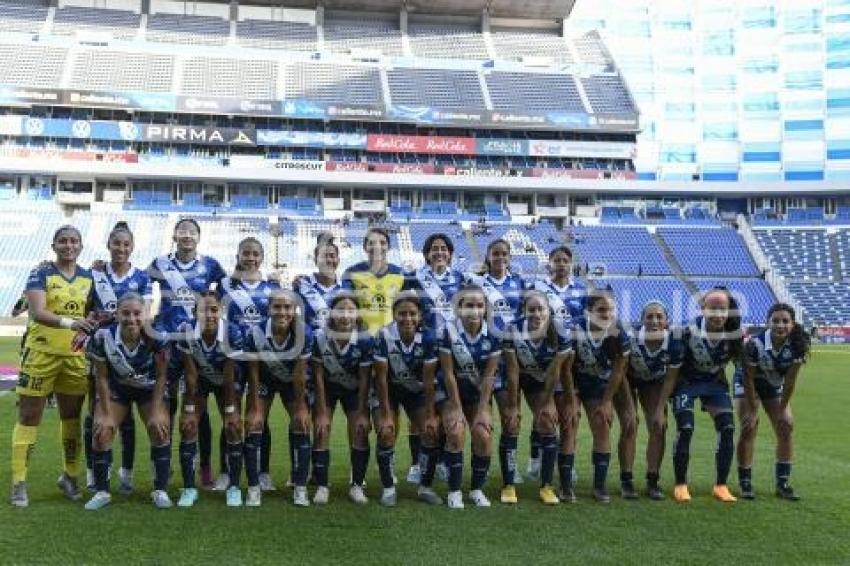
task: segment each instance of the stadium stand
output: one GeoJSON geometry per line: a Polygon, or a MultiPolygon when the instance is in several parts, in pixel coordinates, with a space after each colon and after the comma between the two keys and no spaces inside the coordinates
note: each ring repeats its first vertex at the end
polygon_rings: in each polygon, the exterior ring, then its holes
{"type": "Polygon", "coordinates": [[[634,113],[636,110],[621,77],[617,75],[594,75],[586,78],[582,78],[581,82],[593,111],[600,113],[634,113]]]}
{"type": "Polygon", "coordinates": [[[183,15],[164,13],[156,13],[149,16],[146,37],[146,41],[198,45],[224,45],[227,41],[230,31],[230,26],[227,20],[215,16],[195,15],[183,15]]]}
{"type": "Polygon", "coordinates": [[[303,98],[319,102],[373,105],[381,105],[383,99],[379,72],[377,68],[368,66],[295,63],[286,65],[286,76],[285,99],[303,98]]]}
{"type": "Polygon", "coordinates": [[[24,0],[2,0],[0,3],[0,32],[29,33],[36,33],[40,32],[44,25],[47,18],[48,10],[48,6],[43,2],[24,0]]]}
{"type": "Polygon", "coordinates": [[[355,50],[377,51],[386,56],[403,56],[402,34],[399,28],[397,19],[393,21],[389,21],[358,19],[329,19],[324,22],[324,44],[326,52],[345,53],[355,50]]]}
{"type": "Polygon", "coordinates": [[[770,260],[775,270],[781,275],[789,278],[800,279],[828,279],[832,277],[834,268],[830,254],[830,244],[828,234],[823,230],[769,229],[771,230],[755,230],[755,235],[760,246],[770,260]]]}
{"type": "Polygon", "coordinates": [[[416,106],[429,106],[434,108],[455,109],[484,108],[485,104],[477,72],[434,68],[407,68],[397,67],[386,71],[392,100],[396,104],[416,106]]]}
{"type": "Polygon", "coordinates": [[[73,88],[98,91],[116,90],[120,91],[166,93],[172,90],[174,67],[174,55],[107,50],[79,50],[72,58],[72,66],[70,84],[73,88]]]}
{"type": "Polygon", "coordinates": [[[317,50],[317,32],[315,26],[301,22],[261,20],[253,19],[246,19],[237,23],[237,42],[244,47],[312,52],[317,50]]]}
{"type": "Polygon", "coordinates": [[[256,99],[277,99],[278,63],[272,60],[201,57],[190,57],[184,61],[181,85],[181,94],[192,95],[210,95],[256,99]]]}
{"type": "Polygon", "coordinates": [[[701,230],[681,228],[659,228],[658,233],[668,246],[685,274],[701,276],[719,275],[724,276],[751,277],[760,275],[746,246],[739,235],[733,230],[726,228],[706,228],[701,230]]]}
{"type": "Polygon", "coordinates": [[[91,32],[108,33],[116,39],[129,40],[134,38],[138,33],[140,26],[140,14],[127,10],[100,8],[94,8],[78,6],[66,6],[57,9],[55,15],[52,29],[52,33],[56,35],[73,35],[79,32],[91,32]]]}
{"type": "Polygon", "coordinates": [[[573,41],[579,55],[580,60],[582,64],[594,66],[609,67],[613,66],[614,62],[604,45],[598,32],[594,31],[574,38],[573,41]]]}
{"type": "Polygon", "coordinates": [[[0,44],[0,75],[4,84],[32,87],[51,88],[59,84],[65,60],[68,53],[68,48],[40,45],[31,45],[23,49],[17,44],[0,44]]]}
{"type": "Polygon", "coordinates": [[[555,31],[515,28],[491,29],[491,37],[498,58],[508,60],[522,60],[532,57],[544,57],[549,59],[554,63],[564,65],[574,64],[575,62],[564,38],[555,31]]]}
{"type": "Polygon", "coordinates": [[[574,78],[570,75],[560,75],[536,73],[502,72],[492,72],[485,75],[494,110],[586,112],[574,78]]]}
{"type": "Polygon", "coordinates": [[[645,228],[620,228],[602,226],[598,227],[572,227],[573,244],[579,256],[575,260],[588,264],[591,274],[597,267],[601,268],[601,275],[610,274],[636,275],[640,272],[645,275],[672,275],[671,270],[656,242],[645,228]]]}
{"type": "Polygon", "coordinates": [[[408,30],[412,50],[415,56],[438,59],[472,59],[485,60],[491,58],[484,40],[484,36],[477,25],[448,24],[411,23],[408,30]]]}

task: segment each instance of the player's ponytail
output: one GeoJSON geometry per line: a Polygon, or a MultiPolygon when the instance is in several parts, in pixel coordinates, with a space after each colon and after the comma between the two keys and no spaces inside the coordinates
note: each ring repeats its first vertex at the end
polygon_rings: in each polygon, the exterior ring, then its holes
{"type": "Polygon", "coordinates": [[[109,234],[108,240],[112,240],[112,238],[118,234],[127,234],[131,241],[135,240],[134,239],[134,235],[126,221],[118,221],[113,227],[109,234]]]}

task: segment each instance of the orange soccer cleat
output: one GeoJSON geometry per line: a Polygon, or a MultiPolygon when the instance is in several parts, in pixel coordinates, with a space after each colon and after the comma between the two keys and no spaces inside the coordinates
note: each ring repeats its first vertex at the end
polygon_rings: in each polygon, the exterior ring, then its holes
{"type": "Polygon", "coordinates": [[[729,503],[737,501],[737,498],[733,496],[729,490],[727,485],[715,485],[712,492],[715,498],[720,501],[729,503]]]}
{"type": "Polygon", "coordinates": [[[691,501],[691,496],[687,484],[679,484],[674,487],[674,497],[675,501],[682,503],[689,502],[691,501]]]}

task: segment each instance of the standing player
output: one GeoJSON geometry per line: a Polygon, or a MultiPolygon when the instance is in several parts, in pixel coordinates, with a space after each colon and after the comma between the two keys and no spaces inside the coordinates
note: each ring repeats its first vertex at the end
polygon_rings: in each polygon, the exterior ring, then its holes
{"type": "Polygon", "coordinates": [[[341,404],[347,418],[352,475],[349,497],[354,503],[363,504],[368,503],[364,483],[370,454],[368,434],[370,425],[368,399],[372,360],[373,341],[359,315],[355,296],[349,293],[342,292],[334,296],[329,306],[331,311],[325,328],[316,332],[312,360],[312,366],[315,391],[314,422],[314,434],[315,444],[313,473],[318,487],[313,500],[315,504],[324,504],[328,502],[329,443],[333,416],[337,403],[341,404]]]}
{"type": "Polygon", "coordinates": [[[792,434],[793,428],[793,417],[790,405],[800,370],[809,352],[810,338],[802,326],[795,320],[795,310],[789,305],[777,302],[768,311],[768,329],[750,338],[745,347],[743,376],[740,382],[736,381],[735,388],[736,401],[742,428],[738,445],[739,477],[742,498],[755,499],[755,494],[752,484],[752,466],[754,445],[758,426],[758,406],[760,402],[771,422],[777,439],[775,471],[776,495],[784,499],[794,501],[800,499],[790,484],[791,464],[793,452],[792,434]]]}
{"type": "MultiPolygon", "coordinates": [[[[239,485],[243,458],[241,397],[243,388],[242,377],[236,362],[242,355],[243,337],[238,324],[222,320],[222,306],[215,290],[199,293],[195,323],[183,322],[177,333],[182,337],[175,347],[181,355],[186,379],[186,402],[183,407],[194,403],[196,414],[203,415],[207,410],[207,402],[210,392],[214,395],[226,434],[226,467],[229,484],[226,490],[226,501],[228,506],[237,507],[242,505],[242,495],[239,485]]],[[[195,486],[195,459],[197,452],[197,427],[185,428],[181,426],[180,462],[184,485],[178,503],[179,507],[191,507],[198,500],[198,492],[195,486]]]]}
{"type": "MultiPolygon", "coordinates": [[[[588,297],[586,315],[575,320],[571,327],[573,347],[575,354],[573,369],[577,396],[587,415],[593,439],[592,463],[594,468],[593,496],[598,502],[607,503],[611,500],[605,486],[610,459],[610,431],[614,410],[614,399],[623,384],[630,351],[629,337],[615,316],[615,305],[609,289],[591,291],[588,297]]],[[[571,485],[574,454],[563,454],[564,458],[558,463],[561,469],[562,495],[571,503],[575,498],[571,485]]],[[[621,420],[621,430],[626,428],[621,420]]]]}
{"type": "MultiPolygon", "coordinates": [[[[237,261],[234,274],[221,280],[217,288],[225,318],[228,322],[237,324],[243,336],[247,336],[253,328],[267,318],[270,296],[275,289],[279,288],[278,283],[264,278],[261,269],[264,259],[264,250],[260,241],[253,237],[244,238],[238,245],[236,257],[237,261]]],[[[267,463],[259,477],[260,487],[267,492],[275,489],[269,471],[271,436],[267,422],[263,430],[262,453],[262,462],[267,463]]],[[[203,426],[203,421],[199,431],[199,448],[202,460],[209,462],[211,449],[210,428],[203,426]]],[[[219,435],[220,462],[221,471],[225,469],[225,455],[227,451],[224,427],[219,435]]],[[[223,491],[231,485],[227,472],[223,472],[216,480],[214,489],[223,491]]],[[[243,382],[247,375],[247,364],[243,361],[239,361],[239,367],[243,382]]],[[[205,421],[209,421],[208,413],[204,413],[205,421]]]]}
{"type": "Polygon", "coordinates": [[[659,485],[659,472],[664,450],[667,425],[667,400],[660,395],[666,376],[675,379],[682,365],[683,347],[680,330],[670,331],[668,327],[668,317],[666,307],[660,301],[654,300],[644,305],[641,314],[642,325],[637,334],[631,336],[631,352],[628,373],[628,385],[636,392],[635,396],[642,407],[647,428],[648,440],[646,451],[646,468],[647,494],[651,500],[660,500],[664,498],[663,491],[659,485]]]}
{"type": "MultiPolygon", "coordinates": [[[[151,300],[151,285],[147,272],[132,265],[130,261],[134,246],[134,236],[126,222],[118,222],[113,228],[108,237],[107,246],[110,256],[110,262],[104,265],[102,269],[92,268],[92,276],[94,281],[93,306],[95,312],[104,319],[100,326],[107,326],[113,322],[118,302],[128,292],[140,294],[148,310],[151,300]]],[[[135,450],[135,428],[132,410],[128,410],[126,419],[118,424],[122,448],[122,463],[118,473],[120,485],[118,492],[126,496],[133,491],[133,474],[135,450]]],[[[93,466],[91,452],[94,414],[96,401],[95,380],[91,380],[89,395],[89,413],[84,420],[84,448],[86,453],[87,473],[87,486],[94,488],[93,466]]],[[[92,373],[91,378],[97,377],[92,373]]]]}
{"type": "MultiPolygon", "coordinates": [[[[152,282],[159,284],[161,299],[159,313],[154,326],[169,335],[176,334],[180,325],[186,322],[194,323],[197,294],[209,290],[226,275],[218,261],[213,258],[201,255],[196,251],[200,238],[200,226],[193,218],[185,218],[178,221],[174,227],[173,238],[176,247],[173,253],[157,257],[147,269],[152,282]]],[[[178,356],[173,356],[170,361],[169,372],[170,399],[172,414],[177,409],[177,394],[183,374],[183,368],[178,356]]],[[[203,486],[213,486],[209,460],[201,460],[201,477],[203,486]]]]}
{"type": "MultiPolygon", "coordinates": [[[[488,303],[492,324],[491,331],[500,339],[504,338],[506,332],[510,325],[519,317],[522,294],[525,284],[520,276],[512,273],[510,269],[510,245],[505,239],[498,239],[491,242],[486,248],[485,261],[485,274],[470,277],[470,281],[484,291],[488,303]]],[[[501,419],[501,435],[499,441],[499,458],[503,481],[501,502],[511,504],[517,502],[515,483],[522,480],[516,473],[518,438],[520,425],[519,418],[519,399],[518,390],[515,383],[508,383],[505,377],[505,364],[501,362],[494,386],[494,395],[501,419]]]]}
{"type": "MultiPolygon", "coordinates": [[[[501,340],[491,332],[487,320],[488,310],[485,292],[480,287],[468,286],[461,290],[455,297],[456,319],[454,324],[447,325],[440,340],[440,366],[442,370],[442,384],[440,391],[426,382],[426,408],[431,409],[437,403],[447,439],[445,461],[449,469],[449,491],[447,499],[448,508],[464,508],[461,490],[463,468],[464,426],[468,424],[472,438],[472,473],[469,499],[478,507],[489,507],[490,503],[483,490],[490,464],[492,447],[492,432],[491,401],[501,353],[501,340]]],[[[426,418],[428,422],[434,423],[435,416],[430,414],[426,418]]]]}
{"type": "Polygon", "coordinates": [[[18,507],[28,507],[27,480],[29,457],[36,443],[38,428],[42,418],[47,396],[55,392],[60,415],[63,452],[63,471],[58,481],[59,487],[69,499],[78,500],[82,497],[77,484],[81,443],[80,417],[87,388],[85,353],[72,351],[72,339],[77,331],[91,332],[95,326],[86,317],[93,284],[90,272],[78,266],[77,260],[82,250],[81,234],[75,227],[66,225],[59,228],[53,235],[52,244],[55,261],[37,266],[29,275],[26,291],[30,314],[26,338],[21,358],[21,373],[16,390],[18,397],[18,418],[12,432],[11,461],[12,475],[11,504],[18,507]]]}
{"type": "MultiPolygon", "coordinates": [[[[454,322],[454,314],[452,306],[452,299],[459,290],[463,282],[463,274],[451,268],[454,249],[453,241],[445,233],[437,233],[429,236],[424,243],[422,251],[426,264],[410,273],[404,274],[407,288],[415,290],[419,295],[425,327],[431,329],[435,336],[439,336],[446,324],[454,322]]],[[[421,441],[420,432],[412,422],[408,439],[412,464],[409,470],[407,480],[411,483],[419,483],[421,479],[421,469],[418,463],[420,459],[421,441]]]]}
{"type": "Polygon", "coordinates": [[[390,242],[389,234],[383,228],[371,227],[367,232],[362,245],[367,255],[367,261],[353,265],[344,272],[342,278],[342,285],[353,292],[357,300],[361,315],[370,335],[376,335],[379,329],[392,322],[391,306],[395,296],[404,288],[404,276],[399,266],[388,263],[387,258],[390,242]]]}
{"type": "Polygon", "coordinates": [[[306,484],[311,451],[309,416],[306,393],[306,366],[312,352],[313,336],[311,329],[297,312],[298,300],[293,292],[275,288],[271,295],[269,305],[269,318],[252,328],[246,336],[245,351],[248,358],[249,393],[246,419],[249,427],[245,442],[246,450],[246,469],[249,484],[247,506],[259,506],[261,502],[260,479],[261,430],[269,415],[275,396],[279,393],[290,422],[290,444],[294,449],[291,473],[294,485],[293,501],[296,506],[309,506],[306,484]]]}
{"type": "MultiPolygon", "coordinates": [[[[395,429],[399,407],[403,406],[408,418],[420,431],[425,429],[425,401],[424,382],[433,383],[438,361],[436,339],[433,334],[422,330],[422,314],[419,301],[415,293],[405,292],[397,296],[392,307],[394,322],[379,332],[374,357],[376,391],[379,402],[378,439],[377,454],[383,490],[381,501],[383,505],[392,506],[396,505],[396,492],[392,471],[396,438],[395,429]]],[[[439,504],[443,502],[431,488],[436,464],[437,437],[431,434],[423,452],[422,479],[418,494],[421,499],[432,504],[439,504]]]]}
{"type": "MultiPolygon", "coordinates": [[[[557,329],[567,329],[572,319],[583,315],[586,307],[587,292],[586,285],[572,278],[572,252],[567,246],[559,246],[552,250],[548,255],[549,262],[548,267],[550,275],[544,279],[537,279],[530,285],[532,289],[544,293],[548,301],[557,329]]],[[[539,479],[541,461],[540,456],[540,440],[537,427],[533,425],[530,434],[530,455],[525,474],[531,479],[535,480],[539,479]]],[[[578,412],[572,412],[574,418],[568,423],[574,433],[578,423],[578,412]]]]}
{"type": "MultiPolygon", "coordinates": [[[[150,495],[157,508],[170,508],[172,503],[166,491],[170,472],[171,457],[170,436],[170,417],[167,405],[167,367],[168,348],[166,343],[146,332],[147,306],[144,299],[134,292],[126,292],[117,303],[116,321],[107,327],[99,329],[89,341],[88,354],[94,365],[98,400],[95,411],[93,442],[93,463],[96,492],[84,508],[96,511],[110,503],[108,471],[111,460],[111,447],[116,429],[128,416],[132,403],[136,403],[140,415],[147,428],[151,446],[150,451],[154,474],[154,489],[150,495]]],[[[196,427],[192,405],[185,405],[181,426],[183,429],[196,427]]]]}
{"type": "Polygon", "coordinates": [[[700,399],[702,406],[713,418],[718,437],[716,456],[716,480],[713,490],[714,498],[724,502],[735,502],[736,498],[731,493],[726,485],[734,451],[734,421],[728,383],[725,374],[726,367],[730,362],[740,358],[742,346],[740,313],[737,302],[728,289],[717,287],[705,292],[701,301],[701,313],[684,332],[684,360],[678,379],[673,375],[667,375],[661,394],[662,399],[668,399],[672,393],[673,410],[677,425],[677,434],[673,454],[676,485],[674,489],[674,499],[679,502],[688,502],[691,498],[687,483],[687,472],[690,455],[690,444],[694,427],[694,408],[696,399],[700,399]]]}
{"type": "Polygon", "coordinates": [[[538,291],[529,291],[524,298],[523,317],[512,326],[503,345],[509,382],[517,380],[533,414],[533,425],[541,445],[542,463],[537,469],[541,477],[540,498],[544,504],[556,504],[560,501],[551,486],[558,447],[556,435],[557,415],[553,395],[555,388],[566,366],[572,363],[571,347],[568,330],[558,328],[559,323],[552,315],[546,295],[538,291]]]}

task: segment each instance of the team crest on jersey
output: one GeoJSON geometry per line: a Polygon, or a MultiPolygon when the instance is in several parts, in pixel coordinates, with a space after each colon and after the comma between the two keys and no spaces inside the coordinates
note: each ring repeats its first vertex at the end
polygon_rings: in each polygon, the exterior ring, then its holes
{"type": "Polygon", "coordinates": [[[176,298],[185,300],[193,298],[193,291],[188,287],[179,287],[175,292],[176,298]]]}
{"type": "Polygon", "coordinates": [[[113,312],[118,309],[117,308],[117,302],[115,301],[109,301],[104,305],[104,309],[108,311],[113,312]]]}

